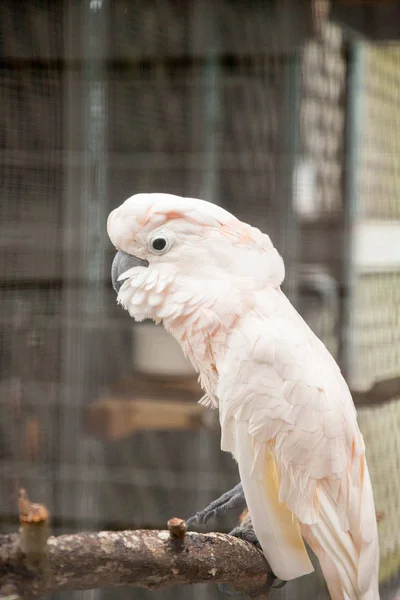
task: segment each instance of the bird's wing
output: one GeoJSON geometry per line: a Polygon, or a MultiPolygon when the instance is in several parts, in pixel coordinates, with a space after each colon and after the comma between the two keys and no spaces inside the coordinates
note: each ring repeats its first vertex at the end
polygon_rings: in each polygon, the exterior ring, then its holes
{"type": "Polygon", "coordinates": [[[245,493],[254,527],[271,567],[280,578],[289,579],[298,576],[298,570],[308,572],[305,560],[297,567],[285,535],[287,518],[277,516],[268,497],[274,495],[274,501],[294,515],[292,526],[311,527],[312,535],[329,555],[335,555],[334,562],[350,572],[349,577],[354,585],[366,590],[371,585],[370,574],[376,567],[377,538],[374,504],[365,460],[363,440],[358,428],[355,410],[349,390],[334,360],[282,294],[282,302],[278,304],[270,318],[251,315],[241,321],[231,338],[225,360],[221,365],[218,391],[223,449],[231,451],[237,459],[245,493]],[[272,461],[277,472],[272,478],[272,461]],[[280,562],[285,555],[289,557],[287,561],[280,562]],[[357,568],[363,563],[363,572],[357,568]]]}

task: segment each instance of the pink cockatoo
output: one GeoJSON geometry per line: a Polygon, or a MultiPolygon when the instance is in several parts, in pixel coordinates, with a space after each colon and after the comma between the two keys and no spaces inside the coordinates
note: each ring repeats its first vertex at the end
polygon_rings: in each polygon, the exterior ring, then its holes
{"type": "Polygon", "coordinates": [[[365,456],[365,448],[351,395],[336,363],[324,345],[313,333],[280,289],[284,276],[284,263],[268,236],[239,220],[222,208],[206,201],[158,193],[133,195],[109,215],[108,234],[118,252],[113,262],[112,277],[119,302],[135,320],[151,319],[162,324],[177,340],[197,371],[205,394],[201,402],[219,410],[222,449],[232,453],[238,464],[242,490],[249,510],[255,534],[271,568],[279,579],[288,580],[310,573],[313,569],[303,541],[308,543],[319,559],[332,599],[337,600],[378,600],[378,537],[373,494],[365,456]]]}

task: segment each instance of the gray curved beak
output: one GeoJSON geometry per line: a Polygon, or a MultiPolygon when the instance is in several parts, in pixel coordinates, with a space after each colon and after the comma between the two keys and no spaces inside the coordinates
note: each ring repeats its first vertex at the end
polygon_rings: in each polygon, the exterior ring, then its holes
{"type": "Polygon", "coordinates": [[[138,266],[148,267],[149,263],[147,260],[139,258],[129,254],[122,251],[118,251],[114,259],[112,265],[111,274],[112,284],[114,289],[118,295],[118,293],[124,281],[118,281],[119,276],[128,270],[134,267],[140,267],[138,266]]]}

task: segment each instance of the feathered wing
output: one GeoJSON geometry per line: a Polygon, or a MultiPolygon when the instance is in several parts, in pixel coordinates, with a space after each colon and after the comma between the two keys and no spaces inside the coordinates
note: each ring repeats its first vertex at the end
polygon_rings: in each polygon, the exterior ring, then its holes
{"type": "Polygon", "coordinates": [[[280,291],[275,290],[270,292],[279,295],[272,316],[249,315],[242,320],[232,337],[224,361],[219,365],[220,377],[217,394],[220,401],[220,417],[222,432],[222,449],[232,452],[238,462],[243,487],[255,530],[271,567],[278,577],[287,580],[312,571],[297,537],[299,530],[318,556],[332,597],[336,600],[378,600],[378,538],[374,503],[365,455],[364,443],[357,424],[356,413],[350,393],[337,365],[325,347],[311,331],[280,291]]]}
{"type": "Polygon", "coordinates": [[[253,525],[268,562],[276,576],[284,580],[295,578],[309,573],[314,570],[304,545],[300,531],[299,524],[292,514],[279,500],[279,480],[275,460],[269,449],[265,447],[260,449],[260,454],[255,458],[256,452],[253,439],[248,430],[248,423],[244,419],[235,422],[236,454],[238,460],[240,476],[253,525]],[[256,467],[248,469],[248,465],[256,467]]]}

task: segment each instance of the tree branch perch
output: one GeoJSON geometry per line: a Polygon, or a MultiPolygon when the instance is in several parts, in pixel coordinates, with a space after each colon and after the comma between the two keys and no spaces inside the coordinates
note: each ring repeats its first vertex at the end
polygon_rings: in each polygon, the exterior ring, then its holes
{"type": "Polygon", "coordinates": [[[215,533],[203,534],[192,532],[186,533],[186,526],[183,520],[173,518],[169,523],[169,531],[138,530],[134,531],[83,533],[48,538],[40,564],[34,564],[21,549],[21,534],[0,535],[0,597],[16,595],[26,598],[32,598],[60,591],[133,586],[154,589],[181,584],[206,583],[229,583],[242,593],[253,597],[266,592],[268,566],[261,552],[246,542],[225,534],[215,533]]]}

